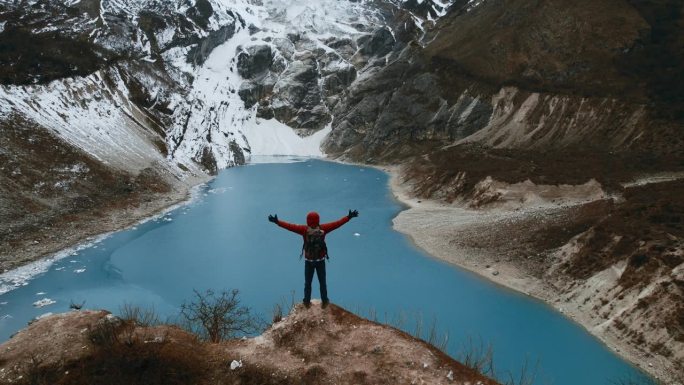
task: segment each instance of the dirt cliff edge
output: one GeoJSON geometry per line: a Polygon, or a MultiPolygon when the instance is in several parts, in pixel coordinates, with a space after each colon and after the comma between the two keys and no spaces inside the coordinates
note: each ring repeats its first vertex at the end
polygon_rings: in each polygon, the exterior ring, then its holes
{"type": "Polygon", "coordinates": [[[105,311],[78,311],[49,316],[36,321],[0,346],[0,384],[46,383],[55,384],[118,383],[136,384],[333,384],[468,384],[495,385],[494,381],[484,377],[446,355],[434,347],[399,330],[361,318],[333,304],[323,309],[318,301],[309,308],[297,305],[288,316],[270,326],[262,335],[252,338],[225,341],[215,344],[203,342],[177,327],[165,325],[150,327],[140,326],[131,321],[121,320],[105,311]]]}

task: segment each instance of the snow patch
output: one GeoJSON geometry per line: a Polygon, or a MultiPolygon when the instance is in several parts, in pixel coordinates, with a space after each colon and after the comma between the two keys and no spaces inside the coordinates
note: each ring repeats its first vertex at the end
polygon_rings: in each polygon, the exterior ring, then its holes
{"type": "Polygon", "coordinates": [[[246,123],[242,131],[250,144],[251,151],[251,155],[283,155],[310,156],[321,157],[323,154],[320,148],[322,140],[332,131],[330,124],[325,128],[317,132],[310,136],[303,138],[299,136],[288,126],[274,119],[268,120],[256,119],[246,123]]]}
{"type": "Polygon", "coordinates": [[[156,162],[164,161],[154,143],[156,139],[153,128],[143,129],[148,126],[144,119],[134,118],[146,115],[127,99],[128,91],[119,72],[115,70],[110,71],[99,71],[86,77],[78,77],[56,80],[45,85],[27,86],[8,86],[0,88],[0,117],[8,118],[11,114],[17,113],[50,130],[59,137],[75,147],[83,150],[105,164],[124,170],[137,171],[156,162]]]}

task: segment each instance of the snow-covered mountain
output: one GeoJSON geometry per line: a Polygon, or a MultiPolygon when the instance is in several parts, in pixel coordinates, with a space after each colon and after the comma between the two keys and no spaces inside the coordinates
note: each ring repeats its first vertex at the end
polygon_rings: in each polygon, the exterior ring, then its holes
{"type": "MultiPolygon", "coordinates": [[[[321,155],[320,144],[331,130],[334,110],[354,83],[363,83],[370,74],[392,62],[410,42],[423,39],[433,16],[411,7],[413,3],[384,0],[343,1],[264,0],[0,0],[0,270],[65,247],[82,238],[114,229],[186,197],[188,188],[225,167],[246,163],[252,155],[321,155]]],[[[441,14],[446,4],[428,2],[441,14]]]]}
{"type": "Polygon", "coordinates": [[[4,73],[0,95],[0,119],[10,121],[19,117],[40,125],[68,143],[111,166],[134,172],[156,163],[177,171],[198,166],[210,172],[244,162],[251,155],[262,154],[321,155],[319,143],[330,129],[331,110],[359,72],[386,59],[404,34],[404,44],[419,33],[423,22],[443,15],[450,3],[431,1],[376,1],[230,0],[38,0],[6,2],[0,5],[0,39],[10,50],[0,61],[4,73]],[[408,21],[396,16],[408,13],[408,21]]]}

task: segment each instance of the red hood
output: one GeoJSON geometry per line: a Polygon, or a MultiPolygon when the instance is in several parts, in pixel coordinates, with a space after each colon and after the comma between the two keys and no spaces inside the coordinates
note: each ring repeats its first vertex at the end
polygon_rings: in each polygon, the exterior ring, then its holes
{"type": "Polygon", "coordinates": [[[319,225],[320,218],[318,213],[316,212],[310,212],[307,214],[306,221],[308,226],[311,227],[318,227],[319,225]]]}

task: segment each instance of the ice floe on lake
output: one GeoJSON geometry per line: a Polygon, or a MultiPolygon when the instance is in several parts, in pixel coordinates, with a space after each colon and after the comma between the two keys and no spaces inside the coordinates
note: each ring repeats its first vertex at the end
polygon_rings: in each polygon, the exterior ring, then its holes
{"type": "Polygon", "coordinates": [[[56,301],[46,297],[33,303],[33,306],[39,308],[40,308],[51,305],[56,303],[56,301]]]}

